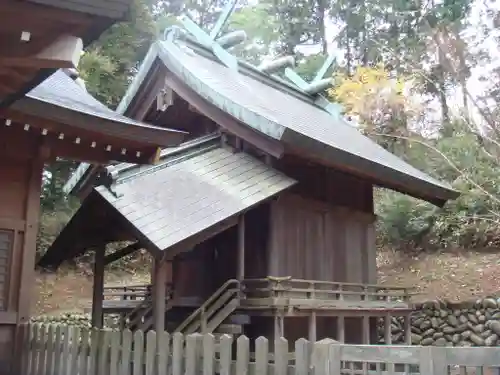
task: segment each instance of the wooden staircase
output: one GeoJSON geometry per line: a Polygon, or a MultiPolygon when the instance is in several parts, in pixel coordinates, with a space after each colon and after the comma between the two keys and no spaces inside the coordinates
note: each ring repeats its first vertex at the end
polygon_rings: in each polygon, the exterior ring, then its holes
{"type": "MultiPolygon", "coordinates": [[[[239,335],[243,333],[243,325],[248,324],[250,319],[247,315],[236,313],[234,312],[240,305],[241,294],[240,283],[238,280],[232,279],[225,283],[197,309],[193,311],[184,311],[172,304],[172,300],[169,297],[166,302],[166,309],[165,311],[170,318],[166,328],[170,332],[180,332],[187,334],[198,332],[203,333],[212,333],[216,335],[226,334],[233,335],[239,335]]],[[[140,330],[145,332],[153,328],[154,321],[153,310],[153,302],[151,298],[147,298],[124,316],[124,326],[133,331],[140,330]]]]}
{"type": "Polygon", "coordinates": [[[227,281],[202,305],[184,320],[175,330],[175,332],[181,332],[185,334],[189,334],[197,332],[204,333],[212,333],[216,331],[228,331],[229,334],[237,334],[242,332],[241,325],[235,324],[223,324],[240,305],[241,292],[239,280],[232,279],[227,281]]]}

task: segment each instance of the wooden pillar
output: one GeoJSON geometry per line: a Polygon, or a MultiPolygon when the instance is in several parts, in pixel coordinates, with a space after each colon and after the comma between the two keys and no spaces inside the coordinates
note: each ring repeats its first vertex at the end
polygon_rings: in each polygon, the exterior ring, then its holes
{"type": "MultiPolygon", "coordinates": [[[[47,158],[43,145],[41,145],[31,162],[29,168],[29,178],[27,194],[25,198],[24,217],[25,219],[24,236],[18,236],[21,230],[14,235],[14,242],[12,245],[12,254],[16,253],[19,237],[23,237],[21,271],[19,276],[15,274],[15,278],[19,277],[19,286],[17,304],[18,311],[16,325],[12,327],[13,331],[12,334],[14,339],[12,345],[12,361],[10,365],[12,368],[12,373],[21,373],[22,363],[23,358],[17,354],[22,352],[24,343],[23,328],[21,324],[29,321],[33,287],[34,287],[35,269],[36,245],[40,207],[41,180],[44,162],[47,158]]],[[[10,279],[13,280],[12,268],[9,271],[10,279]]],[[[13,303],[11,298],[8,303],[13,303]]],[[[13,266],[12,262],[9,267],[13,266]]]]}
{"type": "MultiPolygon", "coordinates": [[[[26,225],[24,235],[24,241],[22,253],[22,261],[18,300],[18,308],[17,323],[20,324],[28,321],[30,317],[30,303],[32,300],[32,293],[34,284],[35,272],[36,240],[38,231],[38,227],[40,207],[40,197],[42,173],[45,159],[47,159],[44,155],[43,146],[40,146],[38,153],[31,162],[29,179],[28,190],[25,202],[25,211],[26,225]]],[[[16,248],[11,251],[15,252],[16,248]]]]}
{"type": "Polygon", "coordinates": [[[362,330],[363,328],[362,337],[362,344],[367,345],[371,344],[370,343],[370,319],[369,315],[363,315],[363,319],[362,330]]]}
{"type": "Polygon", "coordinates": [[[237,279],[241,281],[244,279],[245,273],[245,219],[244,214],[241,214],[238,219],[238,258],[237,279]]]}
{"type": "Polygon", "coordinates": [[[154,285],[155,273],[155,268],[156,260],[152,255],[152,260],[150,270],[150,282],[152,289],[154,285]]]}
{"type": "MultiPolygon", "coordinates": [[[[391,345],[392,343],[392,335],[391,328],[392,318],[390,313],[385,314],[384,323],[384,339],[385,345],[391,345]]],[[[387,363],[387,372],[391,374],[395,372],[395,366],[393,363],[389,363],[388,365],[387,363]]]]}
{"type": "Polygon", "coordinates": [[[343,315],[339,315],[338,317],[337,315],[337,341],[341,342],[339,343],[344,343],[345,341],[345,319],[343,315]]]}
{"type": "Polygon", "coordinates": [[[92,312],[92,326],[98,328],[103,328],[103,310],[102,306],[103,304],[104,282],[104,269],[105,265],[104,261],[106,245],[100,247],[95,250],[95,255],[93,273],[93,289],[92,312]]]}
{"type": "Polygon", "coordinates": [[[281,337],[284,337],[284,318],[281,312],[280,312],[274,315],[274,338],[275,340],[281,337]]]}
{"type": "Polygon", "coordinates": [[[157,333],[165,331],[165,321],[166,299],[166,292],[167,270],[167,262],[163,260],[159,259],[155,259],[154,278],[154,289],[153,293],[154,299],[154,309],[153,313],[154,317],[154,328],[157,333]]]}
{"type": "Polygon", "coordinates": [[[408,345],[412,345],[411,334],[411,318],[409,314],[405,316],[404,317],[404,326],[405,344],[408,345]]]}
{"type": "Polygon", "coordinates": [[[317,319],[316,312],[312,311],[309,317],[309,338],[308,336],[309,341],[313,343],[317,341],[317,319]]]}
{"type": "Polygon", "coordinates": [[[387,313],[384,318],[384,341],[385,345],[391,345],[392,343],[391,323],[391,317],[390,313],[387,313]]]}

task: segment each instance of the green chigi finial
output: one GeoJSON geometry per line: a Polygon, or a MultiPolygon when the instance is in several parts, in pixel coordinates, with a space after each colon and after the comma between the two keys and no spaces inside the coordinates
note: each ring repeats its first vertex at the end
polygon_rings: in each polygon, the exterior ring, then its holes
{"type": "Polygon", "coordinates": [[[217,40],[217,39],[227,22],[231,14],[232,14],[237,3],[237,0],[232,0],[227,3],[213,28],[209,34],[201,28],[187,16],[183,16],[180,21],[184,27],[197,41],[199,43],[206,47],[211,49],[215,56],[225,65],[229,68],[236,71],[238,70],[238,59],[225,50],[217,40]]]}
{"type": "MultiPolygon", "coordinates": [[[[243,42],[246,38],[246,33],[241,30],[235,31],[222,35],[224,29],[237,4],[237,0],[231,0],[225,6],[211,31],[206,32],[187,16],[181,17],[180,21],[185,30],[195,38],[196,42],[211,50],[221,63],[234,71],[238,71],[238,59],[225,49],[243,42]]],[[[272,75],[275,72],[284,68],[285,77],[289,80],[302,92],[313,97],[315,104],[321,107],[334,116],[340,116],[341,112],[341,106],[330,102],[320,93],[332,85],[332,78],[324,78],[325,74],[335,61],[335,57],[332,52],[327,58],[311,82],[307,82],[293,70],[295,63],[293,56],[283,56],[269,62],[263,63],[256,68],[264,74],[272,75]]]]}

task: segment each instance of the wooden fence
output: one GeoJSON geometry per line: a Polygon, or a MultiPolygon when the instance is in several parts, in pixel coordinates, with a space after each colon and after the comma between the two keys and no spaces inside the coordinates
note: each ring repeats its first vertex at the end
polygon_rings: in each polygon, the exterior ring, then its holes
{"type": "Polygon", "coordinates": [[[99,330],[90,330],[58,325],[31,324],[24,327],[24,340],[21,374],[26,375],[220,375],[391,375],[417,374],[428,375],[497,375],[500,364],[500,348],[469,348],[405,346],[342,345],[332,340],[323,340],[313,344],[302,338],[291,345],[284,339],[277,340],[271,344],[263,336],[253,341],[241,335],[236,341],[227,335],[217,338],[212,335],[189,335],[148,332],[145,336],[142,332],[99,330]]]}

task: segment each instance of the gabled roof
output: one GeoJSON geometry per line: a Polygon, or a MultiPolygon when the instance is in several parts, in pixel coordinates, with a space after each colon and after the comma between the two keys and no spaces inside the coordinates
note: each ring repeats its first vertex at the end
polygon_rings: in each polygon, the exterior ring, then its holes
{"type": "MultiPolygon", "coordinates": [[[[371,179],[375,184],[395,190],[442,205],[446,200],[456,198],[459,194],[448,185],[420,171],[363,135],[340,115],[333,115],[314,103],[314,98],[270,76],[240,64],[238,72],[223,65],[216,58],[190,43],[179,40],[156,41],[149,55],[157,56],[171,73],[200,97],[248,126],[269,137],[278,140],[295,151],[333,167],[371,179]]],[[[132,85],[131,90],[139,88],[138,84],[132,85]]],[[[129,92],[125,98],[129,98],[135,93],[129,92]]]]}
{"type": "Polygon", "coordinates": [[[83,202],[80,208],[39,263],[42,267],[57,266],[63,261],[78,255],[65,250],[76,237],[87,243],[87,247],[78,245],[79,252],[84,251],[101,237],[98,226],[91,227],[84,222],[94,223],[99,220],[88,215],[92,212],[113,211],[109,216],[120,217],[124,227],[131,225],[138,240],[146,244],[151,251],[171,251],[176,252],[190,250],[193,245],[204,240],[202,236],[209,236],[235,224],[239,214],[293,186],[296,181],[247,154],[221,148],[219,136],[213,135],[198,139],[176,148],[164,151],[158,164],[154,166],[139,166],[125,163],[108,167],[108,172],[116,178],[111,191],[103,186],[96,187],[83,202]]]}

